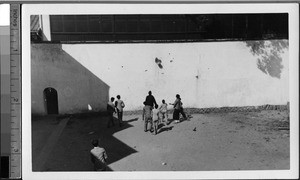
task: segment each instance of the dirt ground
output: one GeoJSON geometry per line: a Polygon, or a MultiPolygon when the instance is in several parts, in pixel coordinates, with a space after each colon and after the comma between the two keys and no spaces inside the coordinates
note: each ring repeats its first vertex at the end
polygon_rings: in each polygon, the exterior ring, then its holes
{"type": "Polygon", "coordinates": [[[124,115],[124,127],[119,127],[116,119],[116,126],[107,129],[107,117],[98,115],[76,115],[69,117],[59,117],[53,116],[32,118],[32,145],[33,171],[93,171],[89,152],[92,148],[91,139],[100,139],[101,146],[105,148],[109,157],[108,164],[111,171],[197,171],[220,170],[285,170],[290,168],[290,145],[288,111],[264,110],[257,112],[235,112],[225,113],[191,114],[191,118],[176,124],[172,122],[166,126],[161,126],[158,135],[143,131],[143,123],[141,114],[124,115]]]}

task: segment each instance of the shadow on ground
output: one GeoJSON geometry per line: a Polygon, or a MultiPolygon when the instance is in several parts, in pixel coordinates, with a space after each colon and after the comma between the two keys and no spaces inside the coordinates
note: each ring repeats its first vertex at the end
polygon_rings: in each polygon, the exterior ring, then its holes
{"type": "Polygon", "coordinates": [[[164,127],[166,126],[161,126],[160,128],[159,126],[158,134],[159,134],[165,131],[169,131],[173,129],[172,128],[175,126],[164,127]]]}
{"type": "MultiPolygon", "coordinates": [[[[100,142],[100,146],[105,148],[108,156],[108,165],[121,159],[137,151],[116,138],[113,135],[118,132],[133,126],[128,123],[139,120],[137,118],[125,120],[122,127],[119,127],[118,120],[114,118],[115,126],[107,128],[108,117],[101,115],[92,115],[88,116],[82,115],[74,115],[76,116],[64,117],[69,119],[60,136],[55,145],[53,145],[51,152],[47,157],[43,159],[44,163],[43,167],[36,167],[35,164],[41,164],[35,161],[41,158],[37,158],[45,145],[51,135],[51,131],[59,124],[59,117],[41,117],[32,119],[32,143],[33,171],[93,171],[93,165],[90,161],[90,151],[92,148],[91,141],[97,138],[100,142]]],[[[108,170],[112,171],[114,170],[110,169],[108,170]]]]}

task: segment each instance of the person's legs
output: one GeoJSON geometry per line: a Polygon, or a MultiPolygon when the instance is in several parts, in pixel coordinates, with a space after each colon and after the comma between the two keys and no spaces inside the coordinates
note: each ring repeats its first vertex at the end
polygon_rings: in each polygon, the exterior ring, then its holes
{"type": "Polygon", "coordinates": [[[174,109],[173,115],[173,119],[176,123],[179,122],[179,115],[180,111],[178,109],[174,109]]]}
{"type": "Polygon", "coordinates": [[[121,121],[123,124],[123,111],[120,112],[121,121]]]}
{"type": "Polygon", "coordinates": [[[154,124],[154,133],[156,136],[157,132],[158,126],[158,121],[155,121],[154,124]]]}
{"type": "Polygon", "coordinates": [[[161,112],[159,112],[158,115],[158,123],[160,124],[161,123],[163,118],[161,117],[163,116],[161,112]]]}
{"type": "Polygon", "coordinates": [[[150,125],[150,132],[153,132],[153,122],[152,118],[149,119],[150,125]]]}
{"type": "Polygon", "coordinates": [[[111,116],[111,120],[112,126],[115,126],[114,121],[114,117],[112,113],[111,116]]]}
{"type": "Polygon", "coordinates": [[[162,115],[163,121],[166,126],[168,123],[168,113],[167,112],[163,112],[162,115]]]}
{"type": "Polygon", "coordinates": [[[144,131],[147,132],[148,121],[148,117],[146,117],[144,121],[144,131]]]}
{"type": "Polygon", "coordinates": [[[180,110],[176,110],[177,112],[177,123],[181,122],[180,121],[180,110]]]}
{"type": "Polygon", "coordinates": [[[174,109],[173,112],[173,120],[176,120],[176,109],[174,109]]]}
{"type": "Polygon", "coordinates": [[[111,114],[113,113],[109,114],[107,127],[109,128],[112,123],[112,127],[113,126],[115,125],[113,119],[113,114],[111,114]]]}
{"type": "Polygon", "coordinates": [[[167,113],[165,112],[163,112],[162,115],[163,120],[165,123],[166,119],[167,113]]]}
{"type": "Polygon", "coordinates": [[[162,118],[164,123],[167,123],[168,117],[167,112],[162,112],[162,118]]]}
{"type": "Polygon", "coordinates": [[[180,110],[180,112],[185,120],[186,118],[187,120],[186,113],[185,115],[184,111],[182,107],[180,110]]]}
{"type": "Polygon", "coordinates": [[[120,128],[122,125],[122,118],[123,112],[122,112],[118,110],[117,110],[119,123],[120,128]]]}
{"type": "Polygon", "coordinates": [[[163,117],[163,113],[160,112],[158,118],[158,124],[161,124],[162,123],[164,118],[163,117]]]}

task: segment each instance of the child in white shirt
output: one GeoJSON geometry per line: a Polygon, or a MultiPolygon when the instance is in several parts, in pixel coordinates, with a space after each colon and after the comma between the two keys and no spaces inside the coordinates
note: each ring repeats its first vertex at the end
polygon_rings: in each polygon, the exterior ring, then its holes
{"type": "Polygon", "coordinates": [[[155,105],[155,107],[152,111],[152,116],[154,131],[155,136],[157,133],[158,128],[159,114],[158,105],[155,105]]]}
{"type": "Polygon", "coordinates": [[[164,123],[167,123],[168,119],[168,117],[167,106],[168,106],[166,102],[164,101],[166,100],[162,100],[162,104],[160,105],[159,110],[161,116],[160,119],[163,120],[164,123]]]}
{"type": "Polygon", "coordinates": [[[104,148],[98,146],[99,143],[98,140],[94,140],[93,139],[92,144],[94,147],[90,152],[91,158],[92,163],[93,161],[94,166],[94,170],[97,171],[106,171],[108,167],[107,166],[106,162],[107,162],[108,157],[104,148]]]}
{"type": "Polygon", "coordinates": [[[121,100],[121,96],[119,95],[117,95],[117,99],[119,100],[115,101],[115,105],[117,112],[119,123],[120,128],[123,124],[123,108],[125,107],[125,103],[121,100]]]}

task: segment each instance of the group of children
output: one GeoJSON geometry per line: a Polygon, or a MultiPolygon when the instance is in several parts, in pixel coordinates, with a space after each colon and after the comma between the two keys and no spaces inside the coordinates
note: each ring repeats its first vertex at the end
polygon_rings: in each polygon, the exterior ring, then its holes
{"type": "MultiPolygon", "coordinates": [[[[147,97],[145,103],[144,101],[143,115],[144,127],[144,131],[147,132],[148,130],[148,124],[150,124],[150,132],[152,132],[156,135],[157,133],[159,124],[164,123],[164,125],[168,125],[168,110],[167,106],[168,106],[164,99],[163,98],[162,103],[159,107],[155,101],[155,100],[153,101],[154,105],[154,106],[149,105],[149,103],[147,103],[147,97]]],[[[175,123],[180,123],[179,118],[180,114],[182,115],[184,119],[188,119],[183,109],[181,99],[179,94],[176,94],[176,99],[174,103],[170,103],[168,104],[173,105],[174,109],[173,114],[173,119],[175,123]]],[[[149,96],[151,96],[151,91],[149,91],[149,96]]]]}
{"type": "Polygon", "coordinates": [[[155,133],[156,134],[157,134],[158,126],[160,123],[164,123],[166,126],[168,122],[167,105],[165,102],[165,100],[162,100],[162,104],[158,107],[157,103],[153,108],[150,106],[146,105],[146,102],[144,102],[143,115],[144,127],[144,131],[147,132],[148,130],[148,123],[150,123],[150,131],[155,133]]]}
{"type": "MultiPolygon", "coordinates": [[[[143,115],[144,127],[144,131],[147,132],[148,130],[148,124],[150,124],[150,132],[156,135],[158,130],[158,125],[164,122],[164,125],[168,125],[168,105],[164,99],[159,107],[151,91],[149,91],[149,94],[144,102],[143,115]]],[[[91,160],[94,165],[94,171],[103,171],[108,170],[107,164],[106,164],[108,157],[104,148],[100,147],[97,139],[92,141],[93,148],[90,152],[91,160]]],[[[109,128],[111,124],[114,126],[113,115],[115,113],[117,113],[120,127],[122,126],[123,110],[125,103],[121,100],[121,96],[117,94],[117,101],[113,96],[107,104],[107,111],[109,115],[109,118],[107,126],[109,128]]],[[[179,121],[179,115],[182,114],[183,118],[187,120],[187,118],[183,110],[181,99],[179,94],[177,94],[176,99],[174,103],[170,103],[168,104],[173,105],[174,109],[173,114],[173,119],[177,124],[179,121]]]]}
{"type": "Polygon", "coordinates": [[[121,96],[119,95],[117,95],[117,99],[114,103],[115,98],[113,97],[111,97],[111,99],[107,104],[107,110],[109,117],[108,123],[107,125],[108,129],[112,123],[112,127],[113,126],[115,125],[113,119],[114,119],[113,114],[116,113],[118,117],[119,123],[120,128],[123,124],[123,108],[125,107],[125,103],[121,100],[121,96]]]}
{"type": "MultiPolygon", "coordinates": [[[[148,130],[148,124],[150,124],[150,131],[155,133],[153,134],[157,134],[159,124],[164,123],[164,125],[168,125],[168,105],[165,101],[166,100],[162,100],[162,103],[159,107],[151,91],[149,91],[145,101],[144,102],[143,114],[144,126],[144,131],[147,132],[148,130]]],[[[123,123],[123,108],[125,107],[125,103],[121,100],[121,95],[116,95],[117,98],[116,102],[114,97],[111,97],[110,101],[107,104],[107,110],[109,117],[107,125],[108,129],[112,124],[112,126],[116,125],[114,123],[114,118],[112,114],[117,113],[118,118],[119,122],[119,126],[121,127],[123,123]]],[[[169,103],[171,106],[172,104],[174,108],[173,115],[173,119],[177,124],[179,121],[179,117],[181,113],[183,117],[185,119],[188,119],[187,118],[183,110],[181,99],[179,94],[176,94],[176,99],[174,103],[169,103]]]]}

